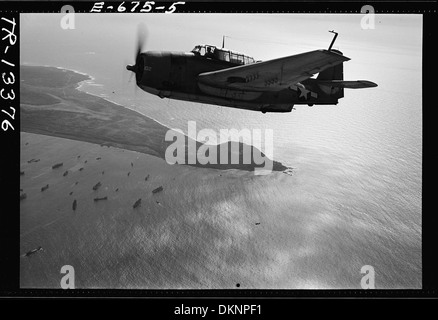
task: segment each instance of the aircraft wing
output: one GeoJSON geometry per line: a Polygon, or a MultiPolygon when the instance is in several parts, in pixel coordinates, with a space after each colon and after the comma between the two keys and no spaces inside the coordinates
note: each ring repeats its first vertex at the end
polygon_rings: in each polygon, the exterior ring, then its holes
{"type": "Polygon", "coordinates": [[[328,68],[349,60],[349,58],[335,52],[324,50],[316,50],[309,52],[290,56],[257,63],[229,68],[211,72],[202,73],[197,77],[200,84],[219,88],[243,90],[258,91],[277,91],[280,89],[285,88],[311,77],[311,76],[328,68]]]}

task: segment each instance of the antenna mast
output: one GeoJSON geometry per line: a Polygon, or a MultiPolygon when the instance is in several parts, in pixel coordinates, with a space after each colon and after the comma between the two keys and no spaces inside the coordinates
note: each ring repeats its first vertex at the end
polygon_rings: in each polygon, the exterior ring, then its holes
{"type": "Polygon", "coordinates": [[[328,51],[331,51],[333,45],[338,35],[338,33],[333,30],[332,30],[328,32],[333,33],[335,34],[333,39],[332,40],[332,41],[328,49],[328,51]]]}

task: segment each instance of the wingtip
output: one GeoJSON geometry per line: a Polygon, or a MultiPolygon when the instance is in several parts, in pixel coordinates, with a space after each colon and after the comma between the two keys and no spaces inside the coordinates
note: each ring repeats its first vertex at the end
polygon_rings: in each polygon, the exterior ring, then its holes
{"type": "Polygon", "coordinates": [[[363,80],[357,80],[365,86],[368,87],[376,87],[379,86],[375,83],[371,81],[363,80]]]}

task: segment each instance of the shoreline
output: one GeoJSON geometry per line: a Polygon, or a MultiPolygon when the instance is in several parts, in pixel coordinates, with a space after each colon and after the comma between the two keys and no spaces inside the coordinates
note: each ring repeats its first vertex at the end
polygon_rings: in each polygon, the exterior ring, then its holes
{"type": "MultiPolygon", "coordinates": [[[[84,141],[102,145],[114,146],[120,148],[145,153],[165,159],[167,149],[174,141],[165,141],[165,134],[172,129],[156,120],[139,112],[99,96],[85,92],[79,89],[80,84],[86,81],[91,81],[94,77],[79,71],[66,68],[22,65],[21,69],[22,73],[21,94],[24,94],[28,101],[21,104],[21,116],[22,131],[84,141]],[[66,83],[64,74],[69,72],[87,78],[85,79],[79,78],[77,82],[71,83],[71,77],[66,83]],[[45,103],[45,99],[51,99],[50,103],[45,103]],[[39,99],[39,104],[32,103],[39,99]]],[[[217,162],[202,164],[196,158],[196,163],[189,163],[188,158],[190,140],[195,141],[197,151],[204,144],[183,134],[185,145],[185,161],[180,165],[189,165],[197,167],[221,169],[238,169],[248,171],[272,165],[272,171],[283,171],[289,168],[278,162],[270,159],[262,152],[253,146],[234,141],[209,145],[216,149],[217,162]],[[250,163],[244,163],[243,158],[243,151],[249,147],[252,155],[256,149],[264,159],[261,165],[256,164],[253,156],[250,163]],[[228,164],[220,164],[220,152],[223,144],[228,144],[228,164]],[[237,164],[232,163],[231,158],[233,151],[239,159],[237,164]]]]}
{"type": "MultiPolygon", "coordinates": [[[[85,83],[89,81],[95,81],[96,79],[95,77],[89,74],[73,69],[62,67],[44,65],[43,67],[54,68],[61,70],[64,70],[76,73],[91,78],[87,80],[83,80],[77,83],[78,85],[75,89],[79,91],[96,97],[104,100],[108,102],[137,113],[142,116],[146,117],[167,128],[170,130],[174,129],[172,128],[171,128],[167,125],[153,118],[127,106],[123,105],[108,98],[107,97],[99,96],[95,94],[82,89],[81,86],[85,83]]],[[[102,87],[104,87],[104,85],[102,84],[95,84],[102,87]]],[[[32,66],[37,67],[41,67],[41,66],[36,65],[32,65],[32,66]]]]}

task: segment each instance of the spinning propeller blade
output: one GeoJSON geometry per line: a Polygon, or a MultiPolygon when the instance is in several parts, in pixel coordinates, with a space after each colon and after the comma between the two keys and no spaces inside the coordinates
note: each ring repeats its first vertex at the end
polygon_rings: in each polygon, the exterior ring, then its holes
{"type": "MultiPolygon", "coordinates": [[[[135,64],[133,65],[127,65],[126,68],[127,70],[131,71],[137,75],[140,70],[139,69],[139,60],[141,56],[141,53],[144,49],[146,43],[147,35],[147,31],[146,26],[142,23],[138,25],[137,34],[137,42],[135,60],[135,64]]],[[[130,79],[131,82],[132,77],[132,73],[130,79]]]]}

